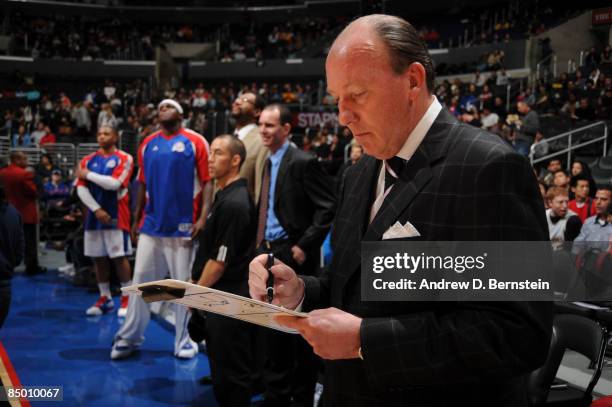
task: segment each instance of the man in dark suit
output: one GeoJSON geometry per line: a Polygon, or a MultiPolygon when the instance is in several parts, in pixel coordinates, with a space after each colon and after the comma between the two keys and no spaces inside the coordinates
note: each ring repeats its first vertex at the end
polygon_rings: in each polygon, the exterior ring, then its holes
{"type": "MultiPolygon", "coordinates": [[[[527,406],[526,376],[545,361],[552,328],[552,305],[547,302],[365,302],[361,300],[360,242],[383,240],[384,233],[397,221],[414,225],[413,238],[434,241],[547,241],[547,230],[542,201],[535,178],[527,161],[493,135],[457,121],[432,95],[434,80],[433,62],[413,26],[400,18],[374,14],[352,22],[333,43],[326,62],[328,90],[338,101],[340,124],[348,126],[367,154],[348,170],[342,186],[333,230],[334,256],[329,270],[319,277],[300,276],[279,261],[271,270],[275,277],[275,304],[310,312],[308,318],[282,318],[281,323],[297,329],[325,361],[324,406],[527,406]]],[[[249,286],[252,298],[265,298],[265,257],[259,255],[250,264],[249,286]]]]}
{"type": "MultiPolygon", "coordinates": [[[[333,217],[335,199],[332,179],[323,170],[316,158],[292,146],[288,139],[291,129],[291,114],[285,106],[276,104],[267,106],[260,114],[259,127],[263,146],[270,152],[264,165],[258,209],[258,223],[256,239],[258,253],[271,252],[279,259],[305,275],[314,275],[319,261],[320,248],[329,230],[333,217]]],[[[312,406],[316,375],[317,361],[310,348],[300,337],[266,329],[262,331],[267,354],[263,375],[265,406],[312,406]]]]}
{"type": "Polygon", "coordinates": [[[46,272],[45,268],[39,266],[38,259],[37,234],[37,226],[39,219],[37,203],[38,194],[36,186],[34,182],[34,172],[27,170],[27,157],[24,152],[15,151],[10,154],[10,165],[0,170],[0,179],[4,182],[6,195],[9,202],[18,210],[22,217],[25,240],[25,252],[26,274],[32,275],[46,272]]]}

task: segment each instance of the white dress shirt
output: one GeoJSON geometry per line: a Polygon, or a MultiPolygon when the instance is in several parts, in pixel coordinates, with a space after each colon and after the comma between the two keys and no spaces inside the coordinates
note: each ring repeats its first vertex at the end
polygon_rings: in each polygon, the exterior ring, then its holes
{"type": "MultiPolygon", "coordinates": [[[[416,151],[438,115],[443,108],[435,96],[432,96],[432,101],[429,107],[414,129],[407,138],[404,144],[396,156],[408,161],[416,151]]],[[[374,218],[392,187],[384,191],[385,179],[385,167],[387,166],[386,162],[381,167],[378,178],[376,190],[376,198],[370,212],[370,223],[374,218]]],[[[399,174],[395,174],[392,169],[388,167],[389,173],[397,179],[399,174]]]]}
{"type": "Polygon", "coordinates": [[[247,135],[253,128],[257,127],[257,125],[253,123],[252,123],[243,127],[239,130],[234,132],[234,134],[239,138],[242,142],[247,135]]]}

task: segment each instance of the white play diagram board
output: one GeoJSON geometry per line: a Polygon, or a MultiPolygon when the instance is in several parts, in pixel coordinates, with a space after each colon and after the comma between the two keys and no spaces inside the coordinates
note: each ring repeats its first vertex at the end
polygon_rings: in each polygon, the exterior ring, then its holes
{"type": "Polygon", "coordinates": [[[145,302],[168,301],[209,312],[220,314],[263,326],[290,333],[298,333],[295,330],[281,326],[272,317],[276,315],[290,315],[300,317],[307,317],[307,314],[290,310],[274,305],[233,294],[173,279],[165,279],[122,288],[122,291],[142,296],[145,302]]]}

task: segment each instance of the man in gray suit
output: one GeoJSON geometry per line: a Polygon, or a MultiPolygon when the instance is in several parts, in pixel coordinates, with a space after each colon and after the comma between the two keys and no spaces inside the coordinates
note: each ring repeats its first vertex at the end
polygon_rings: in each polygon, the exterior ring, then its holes
{"type": "Polygon", "coordinates": [[[263,172],[263,167],[266,157],[267,150],[263,148],[257,124],[258,117],[265,106],[265,103],[261,97],[252,93],[248,92],[242,94],[236,98],[232,105],[232,116],[235,121],[235,126],[234,135],[238,137],[244,144],[247,152],[246,158],[239,175],[247,180],[247,186],[249,193],[254,200],[254,202],[258,202],[263,172]]]}

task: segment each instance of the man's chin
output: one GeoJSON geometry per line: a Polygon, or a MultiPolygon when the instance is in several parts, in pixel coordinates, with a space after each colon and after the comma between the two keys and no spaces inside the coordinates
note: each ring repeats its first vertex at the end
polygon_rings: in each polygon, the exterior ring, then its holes
{"type": "Polygon", "coordinates": [[[159,122],[164,128],[171,129],[176,127],[179,122],[179,120],[160,120],[160,122],[159,122]]]}

